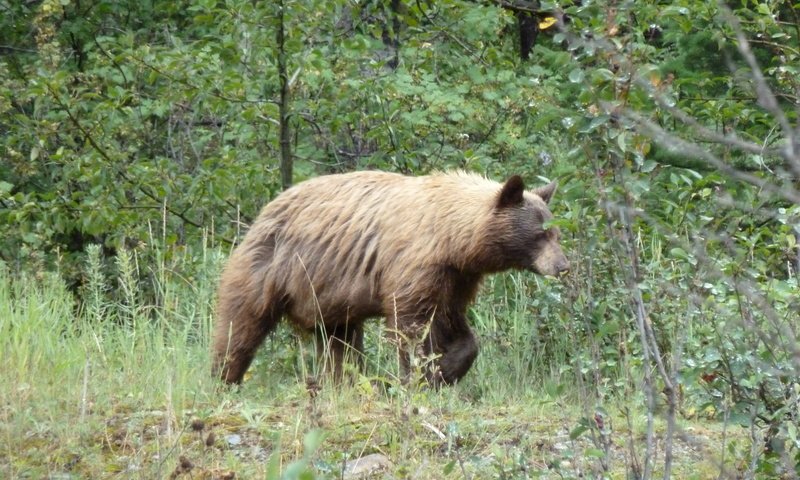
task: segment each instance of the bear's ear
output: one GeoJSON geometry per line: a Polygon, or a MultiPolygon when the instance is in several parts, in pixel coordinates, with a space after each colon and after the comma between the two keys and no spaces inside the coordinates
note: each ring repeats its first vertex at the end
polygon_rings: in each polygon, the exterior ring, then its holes
{"type": "Polygon", "coordinates": [[[521,204],[523,201],[523,197],[525,189],[524,183],[521,177],[517,175],[514,175],[507,180],[502,189],[499,195],[497,205],[501,208],[513,206],[521,204]]]}
{"type": "Polygon", "coordinates": [[[533,190],[533,193],[537,195],[548,205],[557,187],[557,183],[554,181],[547,185],[533,190]]]}

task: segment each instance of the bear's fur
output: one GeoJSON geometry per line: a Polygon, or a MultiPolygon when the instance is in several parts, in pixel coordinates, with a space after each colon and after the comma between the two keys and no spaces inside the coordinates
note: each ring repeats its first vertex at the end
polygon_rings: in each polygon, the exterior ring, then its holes
{"type": "Polygon", "coordinates": [[[527,192],[520,177],[513,176],[503,185],[474,174],[458,172],[412,177],[380,172],[357,172],[316,178],[294,186],[266,205],[230,258],[221,278],[213,343],[213,369],[226,383],[240,383],[260,344],[285,314],[297,328],[319,332],[328,347],[334,371],[338,374],[346,350],[362,351],[363,321],[370,317],[384,316],[398,346],[404,371],[409,367],[408,345],[417,344],[425,355],[437,356],[427,374],[430,383],[455,383],[469,370],[479,350],[465,314],[485,274],[512,269],[527,269],[543,275],[558,275],[568,269],[568,262],[559,245],[559,229],[542,225],[553,217],[547,206],[556,188],[555,183],[527,192]]]}

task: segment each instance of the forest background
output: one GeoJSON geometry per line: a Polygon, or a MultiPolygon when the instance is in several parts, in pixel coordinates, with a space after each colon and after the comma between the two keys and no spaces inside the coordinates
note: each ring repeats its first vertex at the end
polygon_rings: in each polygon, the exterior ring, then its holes
{"type": "Polygon", "coordinates": [[[246,1],[0,0],[0,443],[0,473],[5,478],[160,477],[239,478],[341,478],[352,474],[354,458],[380,453],[378,468],[391,478],[579,478],[797,478],[800,473],[800,357],[797,272],[800,267],[800,131],[797,124],[800,53],[800,4],[779,0],[722,2],[462,0],[316,0],[246,1]],[[395,361],[377,323],[368,334],[368,368],[349,386],[319,389],[314,348],[288,328],[269,339],[241,390],[227,391],[208,377],[208,335],[219,266],[263,205],[289,185],[317,175],[367,168],[416,174],[457,167],[499,180],[520,173],[532,187],[556,179],[560,186],[553,207],[573,269],[561,283],[515,272],[489,278],[470,314],[483,345],[477,366],[457,387],[434,391],[398,381],[395,361]]]}

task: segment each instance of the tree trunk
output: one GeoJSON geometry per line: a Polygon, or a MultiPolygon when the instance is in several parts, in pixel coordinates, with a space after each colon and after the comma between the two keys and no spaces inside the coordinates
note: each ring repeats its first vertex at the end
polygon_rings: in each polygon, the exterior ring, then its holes
{"type": "Polygon", "coordinates": [[[285,190],[292,186],[293,169],[293,161],[291,149],[291,134],[289,126],[289,120],[290,116],[289,109],[290,96],[286,61],[285,42],[285,7],[284,0],[278,1],[278,25],[276,37],[278,48],[278,66],[280,86],[279,117],[280,168],[282,187],[285,190]]]}

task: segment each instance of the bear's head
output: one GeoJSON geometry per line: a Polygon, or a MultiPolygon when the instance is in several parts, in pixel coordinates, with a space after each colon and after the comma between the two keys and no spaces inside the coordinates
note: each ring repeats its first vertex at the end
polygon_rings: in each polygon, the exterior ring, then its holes
{"type": "Polygon", "coordinates": [[[495,206],[495,221],[492,227],[496,253],[505,268],[514,268],[530,270],[541,275],[560,276],[569,270],[569,263],[563,252],[559,243],[560,233],[558,227],[547,224],[553,217],[548,206],[557,186],[555,182],[528,192],[520,176],[513,176],[506,181],[498,195],[495,206]]]}

